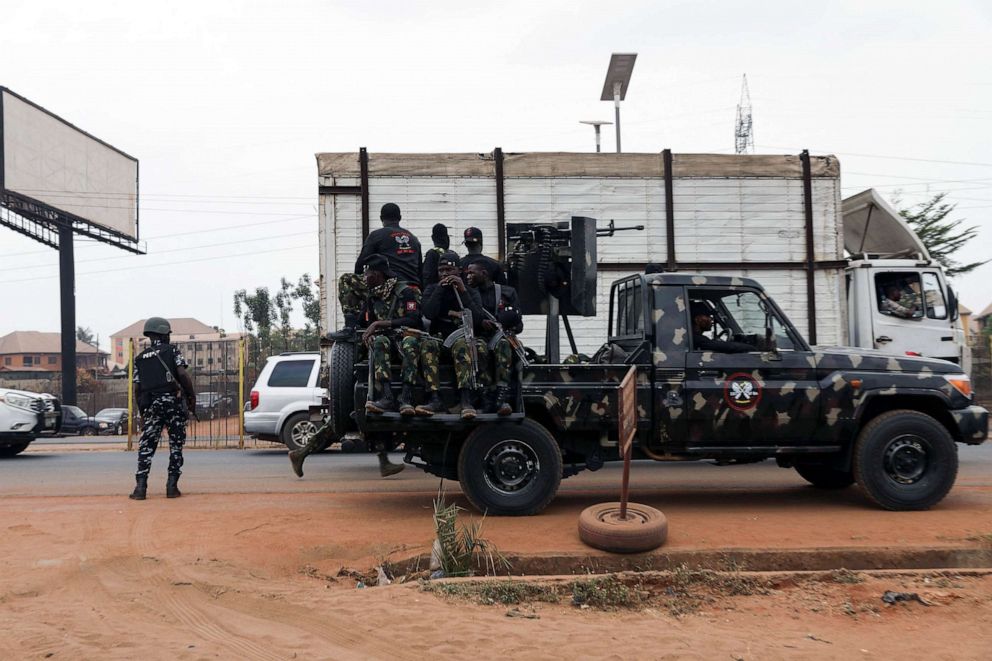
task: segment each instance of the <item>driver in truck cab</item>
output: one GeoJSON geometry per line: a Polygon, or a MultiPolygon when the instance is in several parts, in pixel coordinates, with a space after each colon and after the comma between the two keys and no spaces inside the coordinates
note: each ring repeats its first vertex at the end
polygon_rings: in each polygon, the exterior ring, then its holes
{"type": "Polygon", "coordinates": [[[905,291],[893,282],[885,287],[884,296],[882,303],[882,308],[884,312],[888,312],[897,317],[910,319],[922,316],[919,306],[919,300],[913,292],[909,291],[905,291]]]}
{"type": "Polygon", "coordinates": [[[690,312],[692,317],[693,331],[693,348],[698,351],[709,351],[721,353],[744,353],[758,350],[757,348],[749,344],[742,342],[712,339],[703,334],[713,329],[713,312],[707,304],[701,301],[691,301],[690,306],[690,312]]]}

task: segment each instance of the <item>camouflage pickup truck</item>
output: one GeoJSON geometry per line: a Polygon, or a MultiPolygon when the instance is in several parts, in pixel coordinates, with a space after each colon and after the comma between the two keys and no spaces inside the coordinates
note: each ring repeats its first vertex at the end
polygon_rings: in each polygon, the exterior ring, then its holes
{"type": "MultiPolygon", "coordinates": [[[[403,419],[397,413],[366,417],[360,405],[366,399],[365,363],[355,364],[355,346],[337,343],[331,350],[332,422],[340,432],[358,429],[366,436],[404,443],[408,461],[433,474],[459,480],[465,495],[480,511],[500,515],[530,515],[542,511],[555,496],[561,479],[620,459],[617,440],[618,385],[631,366],[636,366],[638,424],[632,457],[660,461],[708,460],[724,466],[774,459],[784,468],[793,468],[816,488],[839,489],[858,483],[868,498],[887,510],[919,510],[938,504],[954,485],[958,466],[956,443],[981,444],[987,437],[988,411],[973,404],[969,378],[954,363],[917,357],[895,357],[861,349],[810,347],[758,282],[745,278],[675,274],[634,275],[614,282],[610,293],[609,338],[590,364],[532,364],[519,372],[516,413],[508,419],[482,415],[468,423],[453,415],[403,419]],[[707,330],[694,325],[693,318],[703,313],[712,320],[707,330]]],[[[446,403],[455,404],[455,391],[442,389],[446,403]]]]}

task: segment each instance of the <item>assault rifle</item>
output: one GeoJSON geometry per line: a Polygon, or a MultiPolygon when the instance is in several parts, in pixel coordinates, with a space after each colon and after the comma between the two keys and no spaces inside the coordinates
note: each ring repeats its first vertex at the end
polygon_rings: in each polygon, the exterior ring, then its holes
{"type": "MultiPolygon", "coordinates": [[[[474,390],[478,389],[478,385],[477,374],[479,366],[478,350],[475,339],[474,330],[474,320],[471,310],[464,305],[457,289],[458,288],[452,287],[456,298],[461,309],[462,329],[462,337],[466,343],[471,363],[471,388],[474,390]]],[[[444,346],[448,346],[447,339],[444,346]]]]}
{"type": "Polygon", "coordinates": [[[521,366],[525,368],[530,366],[530,362],[527,358],[523,343],[520,340],[515,333],[506,330],[494,315],[484,308],[483,310],[489,319],[496,327],[497,331],[489,343],[489,348],[492,349],[501,338],[505,338],[513,350],[517,357],[521,366]]]}

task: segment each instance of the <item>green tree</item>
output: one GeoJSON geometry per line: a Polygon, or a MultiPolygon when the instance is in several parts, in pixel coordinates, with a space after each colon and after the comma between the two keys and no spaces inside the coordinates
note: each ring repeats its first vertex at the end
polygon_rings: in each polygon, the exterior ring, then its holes
{"type": "Polygon", "coordinates": [[[267,287],[257,287],[254,293],[250,294],[244,289],[236,291],[234,295],[234,313],[242,320],[244,327],[248,334],[248,346],[253,365],[256,372],[261,359],[270,355],[272,348],[272,325],[276,320],[276,312],[274,302],[267,287]]]}
{"type": "Polygon", "coordinates": [[[978,226],[962,226],[964,219],[947,219],[957,205],[944,202],[948,193],[938,193],[931,198],[908,209],[901,209],[899,213],[907,222],[927,248],[932,258],[942,265],[946,274],[950,277],[970,272],[991,260],[986,260],[962,264],[951,257],[966,244],[978,235],[978,226]]]}
{"type": "Polygon", "coordinates": [[[76,331],[76,339],[89,344],[93,345],[95,340],[95,335],[90,327],[77,326],[76,331]]]}
{"type": "Polygon", "coordinates": [[[300,302],[304,317],[304,327],[300,334],[301,350],[317,350],[320,331],[319,325],[320,321],[320,306],[319,287],[309,274],[303,274],[299,279],[292,295],[300,302]]]}
{"type": "Polygon", "coordinates": [[[291,318],[291,314],[293,310],[293,305],[292,284],[284,277],[280,279],[280,287],[274,298],[274,304],[278,315],[279,327],[279,333],[281,337],[283,347],[283,351],[289,351],[292,333],[291,318]]]}

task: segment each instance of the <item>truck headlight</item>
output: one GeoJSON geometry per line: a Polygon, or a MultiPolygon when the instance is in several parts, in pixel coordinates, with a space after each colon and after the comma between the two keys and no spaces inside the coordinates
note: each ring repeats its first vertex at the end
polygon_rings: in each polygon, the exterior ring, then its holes
{"type": "Polygon", "coordinates": [[[972,389],[969,375],[961,374],[955,375],[945,375],[944,379],[961,394],[970,400],[972,397],[972,389]]]}
{"type": "Polygon", "coordinates": [[[5,402],[11,406],[25,410],[35,412],[33,406],[34,398],[16,393],[8,393],[5,395],[0,395],[0,402],[5,402]]]}
{"type": "Polygon", "coordinates": [[[100,429],[104,429],[108,427],[108,424],[105,422],[100,422],[98,425],[100,429]]]}

